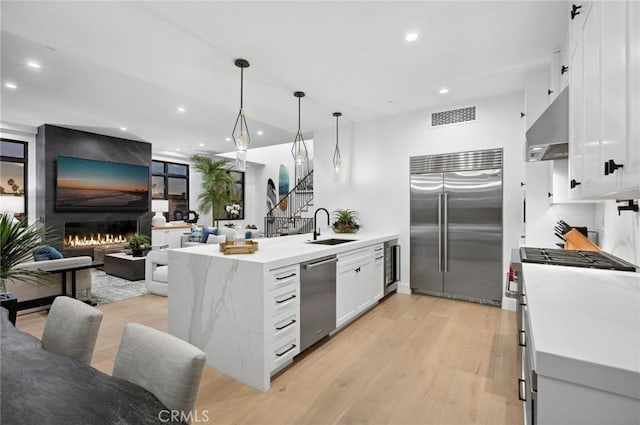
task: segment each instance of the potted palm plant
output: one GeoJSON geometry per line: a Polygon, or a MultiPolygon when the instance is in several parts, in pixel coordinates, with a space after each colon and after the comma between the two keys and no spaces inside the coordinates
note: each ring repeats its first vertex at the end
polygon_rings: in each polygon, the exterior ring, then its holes
{"type": "Polygon", "coordinates": [[[358,214],[360,214],[356,211],[347,209],[337,209],[333,211],[333,215],[334,221],[332,226],[334,232],[339,233],[356,233],[360,226],[357,222],[358,214]]]}
{"type": "Polygon", "coordinates": [[[145,235],[140,234],[136,233],[131,235],[128,239],[129,247],[132,251],[132,255],[135,257],[141,257],[145,256],[150,249],[149,242],[150,244],[149,238],[145,235]]]}
{"type": "Polygon", "coordinates": [[[197,199],[199,202],[198,208],[204,213],[212,213],[212,224],[217,226],[216,219],[216,212],[223,209],[224,206],[231,203],[231,189],[236,180],[228,173],[231,169],[227,160],[215,160],[209,157],[201,155],[193,155],[191,159],[194,169],[202,174],[201,192],[197,199]]]}
{"type": "Polygon", "coordinates": [[[28,283],[35,284],[36,279],[45,273],[37,270],[15,267],[19,264],[31,260],[33,250],[42,246],[55,244],[54,240],[47,240],[48,229],[36,223],[28,225],[25,220],[19,221],[6,214],[1,214],[0,219],[0,305],[8,309],[10,321],[15,324],[17,309],[17,298],[7,291],[6,284],[8,280],[20,280],[28,283]]]}

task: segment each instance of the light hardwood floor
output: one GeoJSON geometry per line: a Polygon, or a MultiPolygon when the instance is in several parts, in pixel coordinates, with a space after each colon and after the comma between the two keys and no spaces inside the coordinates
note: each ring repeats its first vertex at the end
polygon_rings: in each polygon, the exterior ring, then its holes
{"type": "MultiPolygon", "coordinates": [[[[353,324],[303,355],[292,365],[272,380],[271,390],[263,393],[236,381],[209,367],[205,367],[196,407],[200,414],[206,409],[210,424],[473,424],[522,424],[522,405],[517,398],[518,361],[515,340],[515,313],[488,306],[426,296],[394,294],[353,324]]],[[[167,331],[167,298],[147,295],[120,302],[101,306],[104,316],[93,359],[92,366],[110,375],[121,334],[126,323],[137,322],[167,331]]],[[[34,313],[18,317],[17,324],[19,329],[41,338],[47,313],[34,313]]]]}

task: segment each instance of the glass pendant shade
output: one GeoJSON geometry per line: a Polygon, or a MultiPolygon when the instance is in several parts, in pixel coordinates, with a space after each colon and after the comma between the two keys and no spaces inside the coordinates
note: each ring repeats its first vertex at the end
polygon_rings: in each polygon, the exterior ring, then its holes
{"type": "Polygon", "coordinates": [[[243,105],[243,69],[249,67],[249,62],[244,59],[236,59],[234,63],[241,71],[240,100],[240,109],[233,129],[232,136],[236,149],[236,168],[241,171],[246,170],[246,151],[250,143],[250,138],[249,131],[245,116],[243,105]]]}
{"type": "Polygon", "coordinates": [[[236,146],[236,150],[242,151],[246,151],[250,142],[250,138],[243,109],[240,109],[234,128],[233,133],[233,140],[236,146]]]}
{"type": "Polygon", "coordinates": [[[305,96],[305,92],[294,92],[294,96],[298,98],[298,128],[291,151],[295,164],[295,179],[296,183],[305,177],[309,171],[308,156],[308,151],[300,127],[300,119],[301,115],[300,110],[301,98],[305,96]]]}
{"type": "Polygon", "coordinates": [[[334,112],[332,115],[336,117],[336,143],[333,158],[333,163],[334,173],[338,174],[341,169],[341,157],[339,145],[339,138],[338,125],[339,117],[343,114],[339,112],[334,112]]]}
{"type": "Polygon", "coordinates": [[[340,172],[341,168],[341,160],[340,151],[338,146],[336,146],[334,153],[333,159],[333,163],[334,171],[336,174],[340,172]]]}

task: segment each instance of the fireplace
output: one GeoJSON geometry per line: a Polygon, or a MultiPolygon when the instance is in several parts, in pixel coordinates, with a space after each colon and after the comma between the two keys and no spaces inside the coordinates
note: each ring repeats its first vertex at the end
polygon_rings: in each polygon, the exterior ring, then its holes
{"type": "Polygon", "coordinates": [[[91,248],[107,246],[122,245],[126,244],[128,236],[139,231],[138,221],[134,220],[120,220],[118,221],[101,221],[79,222],[67,222],[64,226],[64,249],[70,249],[91,248]]]}

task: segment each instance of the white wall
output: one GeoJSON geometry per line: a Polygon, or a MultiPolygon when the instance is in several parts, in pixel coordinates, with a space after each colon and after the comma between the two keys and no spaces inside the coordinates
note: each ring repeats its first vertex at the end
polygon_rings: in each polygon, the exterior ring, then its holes
{"type": "Polygon", "coordinates": [[[28,207],[27,214],[29,223],[33,223],[38,219],[36,216],[36,194],[38,185],[44,184],[43,180],[39,183],[36,177],[36,140],[37,128],[35,127],[12,123],[4,122],[0,122],[0,137],[28,143],[28,158],[27,197],[28,207]]]}
{"type": "Polygon", "coordinates": [[[605,251],[634,264],[640,266],[640,214],[628,211],[624,211],[619,215],[616,207],[623,204],[619,204],[614,201],[607,201],[598,207],[597,221],[602,231],[600,236],[601,240],[600,246],[605,251]]]}
{"type": "Polygon", "coordinates": [[[504,274],[508,267],[511,249],[517,247],[521,229],[521,199],[520,182],[524,180],[523,146],[524,142],[523,124],[520,117],[523,101],[523,93],[479,100],[461,105],[442,106],[434,110],[424,110],[365,122],[349,123],[346,118],[341,122],[340,143],[343,160],[343,170],[337,178],[332,171],[332,160],[335,142],[335,127],[329,127],[315,132],[315,173],[316,207],[356,209],[360,212],[364,231],[396,232],[400,235],[399,242],[402,246],[402,279],[400,290],[409,291],[409,157],[413,156],[495,148],[504,148],[503,264],[504,274]],[[434,129],[429,127],[429,113],[436,111],[477,105],[478,122],[434,129]]]}

